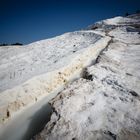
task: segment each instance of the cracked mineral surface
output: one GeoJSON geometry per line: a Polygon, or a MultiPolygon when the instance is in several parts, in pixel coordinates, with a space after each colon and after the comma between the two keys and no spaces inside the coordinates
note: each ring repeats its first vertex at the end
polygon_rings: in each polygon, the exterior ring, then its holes
{"type": "Polygon", "coordinates": [[[67,33],[57,37],[36,42],[30,44],[25,46],[5,46],[0,47],[0,139],[9,140],[21,139],[26,140],[33,135],[35,135],[33,139],[40,140],[140,140],[140,14],[123,17],[117,17],[97,22],[84,30],[67,33]],[[40,118],[44,124],[41,127],[42,131],[37,134],[35,134],[39,129],[40,118]],[[50,120],[48,119],[48,115],[51,111],[52,110],[50,120]],[[18,113],[21,114],[17,118],[15,117],[18,113]],[[20,135],[27,135],[24,138],[20,135]],[[42,115],[46,113],[46,118],[42,115]]]}
{"type": "Polygon", "coordinates": [[[50,120],[39,134],[35,136],[36,140],[140,140],[140,33],[139,35],[140,27],[140,15],[134,15],[126,18],[120,17],[109,19],[99,22],[92,26],[89,26],[89,30],[93,29],[93,31],[98,32],[107,36],[111,37],[111,40],[106,47],[100,54],[97,58],[94,64],[84,69],[83,73],[80,79],[78,79],[69,85],[52,100],[51,99],[50,103],[53,108],[53,111],[50,120]]]}

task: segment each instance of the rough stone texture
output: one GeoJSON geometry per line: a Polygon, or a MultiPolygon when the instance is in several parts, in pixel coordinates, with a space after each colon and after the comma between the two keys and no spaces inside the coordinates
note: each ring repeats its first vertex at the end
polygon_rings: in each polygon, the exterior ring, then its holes
{"type": "Polygon", "coordinates": [[[86,68],[83,72],[81,78],[68,85],[57,97],[53,99],[50,103],[53,108],[53,112],[50,120],[47,124],[42,132],[35,137],[36,140],[140,140],[140,36],[139,32],[140,24],[140,15],[135,15],[127,18],[117,18],[106,20],[108,27],[114,25],[113,29],[109,28],[109,30],[104,26],[98,27],[93,30],[101,32],[105,32],[106,36],[110,36],[112,40],[105,50],[99,55],[97,59],[95,64],[86,68]]]}
{"type": "Polygon", "coordinates": [[[19,46],[15,47],[11,46],[7,47],[0,47],[0,108],[0,126],[10,118],[17,112],[27,107],[28,106],[33,104],[52,93],[60,91],[67,83],[75,78],[79,77],[81,72],[82,72],[83,68],[89,65],[95,61],[99,54],[107,45],[111,38],[106,36],[103,36],[92,31],[78,31],[76,32],[66,33],[66,34],[50,39],[40,41],[30,44],[26,46],[19,46]]]}

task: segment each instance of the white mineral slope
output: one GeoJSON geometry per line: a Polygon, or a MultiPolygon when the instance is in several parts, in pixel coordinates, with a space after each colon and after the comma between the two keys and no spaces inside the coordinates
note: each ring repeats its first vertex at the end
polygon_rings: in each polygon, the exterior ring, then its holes
{"type": "Polygon", "coordinates": [[[74,55],[79,51],[94,43],[103,37],[100,36],[91,32],[90,33],[84,32],[73,32],[71,33],[67,33],[63,35],[50,39],[39,41],[25,46],[13,47],[0,47],[0,81],[1,79],[0,86],[0,91],[2,91],[6,89],[11,88],[22,83],[31,78],[37,75],[55,70],[60,68],[68,64],[70,62],[66,60],[67,56],[70,61],[72,55],[76,56],[74,55]]]}
{"type": "MultiPolygon", "coordinates": [[[[140,23],[135,27],[136,18],[132,17],[135,19],[128,19],[131,21],[131,25],[126,23],[125,17],[124,19],[123,26],[118,27],[118,23],[109,33],[107,28],[101,29],[95,29],[105,31],[107,30],[106,34],[112,37],[112,41],[107,48],[99,56],[94,65],[87,67],[83,73],[83,76],[79,79],[70,84],[51,101],[50,103],[54,110],[52,114],[51,119],[47,124],[42,132],[38,134],[35,138],[37,140],[140,140],[140,35],[138,31],[140,27],[140,23]],[[131,28],[135,29],[132,31],[127,29],[131,28]]],[[[117,18],[113,19],[116,20],[117,18]]]]}
{"type": "Polygon", "coordinates": [[[67,33],[66,34],[50,39],[39,41],[25,46],[15,47],[0,47],[0,125],[7,120],[17,112],[22,109],[36,102],[54,92],[59,91],[70,81],[75,78],[79,77],[81,72],[82,72],[83,68],[89,65],[94,62],[101,51],[106,47],[108,43],[111,39],[110,37],[103,36],[96,34],[92,31],[79,31],[75,32],[67,33]]]}
{"type": "Polygon", "coordinates": [[[137,31],[135,30],[140,31],[139,27],[140,21],[140,14],[134,14],[136,15],[131,15],[127,17],[121,17],[121,16],[108,19],[97,22],[94,24],[89,26],[87,29],[91,30],[92,29],[95,31],[99,31],[108,32],[115,28],[120,27],[125,27],[123,26],[127,27],[125,26],[129,27],[128,30],[129,31],[133,32],[137,31]]]}
{"type": "MultiPolygon", "coordinates": [[[[125,24],[129,25],[133,24],[136,23],[134,24],[139,23],[139,20],[138,19],[134,19],[132,20],[131,18],[118,16],[118,17],[113,18],[104,20],[102,22],[103,24],[112,25],[127,25],[125,24]]],[[[100,23],[100,22],[99,21],[99,23],[100,23]]]]}

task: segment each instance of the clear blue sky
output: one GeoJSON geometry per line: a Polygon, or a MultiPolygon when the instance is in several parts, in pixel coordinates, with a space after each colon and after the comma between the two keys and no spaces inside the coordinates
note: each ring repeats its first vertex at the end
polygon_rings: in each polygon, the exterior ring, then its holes
{"type": "Polygon", "coordinates": [[[24,44],[27,44],[35,41],[52,37],[71,31],[78,30],[87,26],[99,20],[108,18],[113,17],[117,15],[123,15],[127,12],[130,13],[134,13],[135,11],[140,9],[140,0],[0,0],[0,43],[11,43],[20,42],[24,44]]]}

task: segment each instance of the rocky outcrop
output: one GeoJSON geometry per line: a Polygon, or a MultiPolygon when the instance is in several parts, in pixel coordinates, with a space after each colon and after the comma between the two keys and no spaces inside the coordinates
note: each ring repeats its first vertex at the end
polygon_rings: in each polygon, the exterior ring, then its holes
{"type": "Polygon", "coordinates": [[[50,101],[53,110],[50,121],[46,125],[44,129],[34,138],[37,140],[140,140],[140,36],[139,32],[140,26],[140,15],[135,15],[126,18],[120,17],[107,20],[103,21],[91,26],[94,31],[104,35],[112,38],[104,50],[100,54],[97,58],[94,64],[84,69],[80,79],[75,80],[73,83],[67,85],[64,90],[57,95],[54,99],[50,101]],[[100,25],[95,27],[95,25],[100,25]]]}

